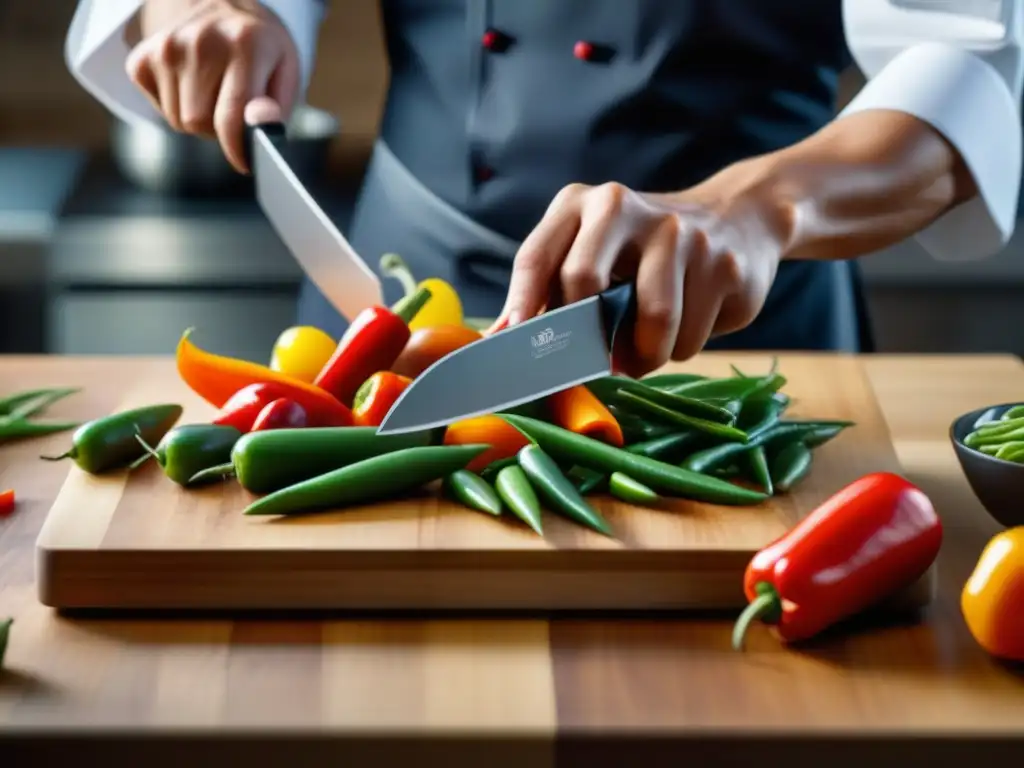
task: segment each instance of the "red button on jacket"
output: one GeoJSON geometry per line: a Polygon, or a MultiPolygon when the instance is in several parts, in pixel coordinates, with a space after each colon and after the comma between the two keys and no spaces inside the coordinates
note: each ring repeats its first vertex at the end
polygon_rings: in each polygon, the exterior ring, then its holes
{"type": "Polygon", "coordinates": [[[594,51],[594,45],[586,41],[578,41],[574,47],[574,56],[581,60],[588,61],[593,57],[594,51]]]}

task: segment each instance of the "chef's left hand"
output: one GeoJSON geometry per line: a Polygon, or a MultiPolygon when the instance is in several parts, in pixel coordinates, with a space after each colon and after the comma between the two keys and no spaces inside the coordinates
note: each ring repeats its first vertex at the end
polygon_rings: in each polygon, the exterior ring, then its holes
{"type": "Polygon", "coordinates": [[[735,331],[748,325],[760,312],[776,273],[790,222],[772,208],[771,195],[738,194],[722,197],[701,187],[676,194],[639,193],[614,182],[593,187],[575,183],[559,191],[539,224],[525,240],[516,255],[507,301],[494,329],[529,319],[549,307],[574,302],[603,291],[616,281],[636,280],[637,312],[631,345],[626,338],[616,343],[615,368],[637,377],[673,360],[686,360],[700,351],[710,337],[735,331]]]}

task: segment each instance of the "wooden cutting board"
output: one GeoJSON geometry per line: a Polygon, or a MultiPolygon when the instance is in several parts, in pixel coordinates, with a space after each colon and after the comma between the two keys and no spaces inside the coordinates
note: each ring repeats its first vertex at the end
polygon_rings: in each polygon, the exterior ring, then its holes
{"type": "MultiPolygon", "coordinates": [[[[337,512],[287,519],[245,517],[240,513],[251,497],[234,482],[188,491],[166,479],[154,463],[134,472],[93,478],[72,466],[37,541],[38,594],[42,603],[60,608],[217,609],[347,608],[381,609],[731,609],[745,604],[740,579],[751,556],[847,483],[870,471],[900,470],[888,429],[858,358],[849,356],[804,354],[779,357],[794,418],[853,419],[858,424],[816,451],[813,472],[791,495],[777,497],[757,507],[739,509],[673,499],[664,509],[644,509],[599,496],[594,502],[620,535],[613,541],[546,513],[544,539],[512,519],[506,522],[449,503],[431,494],[337,512]]],[[[181,423],[207,420],[213,411],[180,383],[171,360],[165,365],[141,367],[138,380],[124,384],[127,395],[116,410],[157,402],[180,402],[187,408],[181,423]]],[[[728,375],[731,362],[750,374],[768,370],[769,355],[705,354],[684,369],[714,375],[728,375]]],[[[908,595],[913,603],[930,600],[927,579],[908,595]]]]}

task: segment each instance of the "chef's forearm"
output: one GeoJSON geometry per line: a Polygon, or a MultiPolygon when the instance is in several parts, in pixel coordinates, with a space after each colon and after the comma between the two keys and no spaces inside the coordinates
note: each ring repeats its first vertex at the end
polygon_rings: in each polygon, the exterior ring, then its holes
{"type": "Polygon", "coordinates": [[[977,194],[973,181],[957,151],[929,124],[902,112],[877,110],[858,113],[839,118],[809,138],[786,149],[737,164],[701,185],[702,191],[720,200],[727,197],[746,197],[762,203],[781,246],[784,259],[850,259],[894,244],[915,234],[951,208],[977,194]]]}

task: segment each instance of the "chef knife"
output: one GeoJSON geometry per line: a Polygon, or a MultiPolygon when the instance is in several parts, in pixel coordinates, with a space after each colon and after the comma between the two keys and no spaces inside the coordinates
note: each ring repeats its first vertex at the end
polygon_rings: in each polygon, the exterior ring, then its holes
{"type": "Polygon", "coordinates": [[[632,283],[624,283],[595,296],[550,311],[453,351],[430,366],[408,386],[392,407],[378,429],[377,434],[395,434],[438,427],[463,419],[504,410],[611,373],[616,331],[635,307],[635,289],[632,283]]]}
{"type": "Polygon", "coordinates": [[[363,261],[311,195],[289,165],[283,153],[288,141],[284,124],[276,122],[246,126],[246,148],[249,154],[247,159],[255,181],[256,197],[262,210],[299,265],[328,301],[350,322],[362,309],[383,303],[381,284],[377,274],[363,261]]]}

